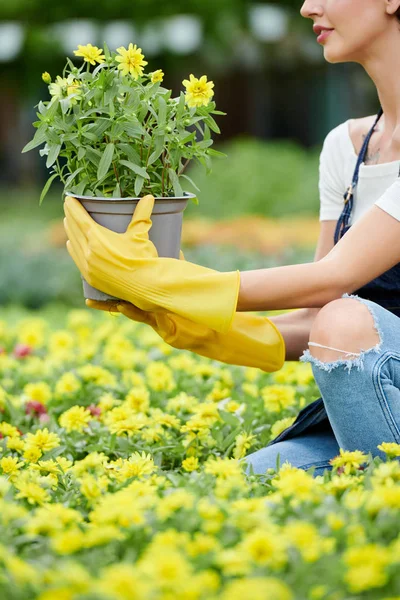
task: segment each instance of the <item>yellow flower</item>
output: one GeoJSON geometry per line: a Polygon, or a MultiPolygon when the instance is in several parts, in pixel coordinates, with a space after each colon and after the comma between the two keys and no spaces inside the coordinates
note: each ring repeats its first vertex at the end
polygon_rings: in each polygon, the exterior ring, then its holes
{"type": "Polygon", "coordinates": [[[79,550],[84,547],[85,543],[86,534],[76,527],[63,532],[61,532],[52,538],[51,545],[56,552],[60,554],[70,554],[75,552],[79,550]]]}
{"type": "Polygon", "coordinates": [[[82,432],[92,418],[90,411],[85,408],[81,406],[75,405],[60,415],[59,422],[61,427],[65,428],[67,432],[76,431],[82,432]]]}
{"type": "Polygon", "coordinates": [[[16,494],[16,498],[26,498],[30,504],[37,504],[41,505],[50,500],[50,497],[47,491],[42,488],[42,487],[35,482],[23,481],[15,483],[15,487],[20,491],[16,494]]]}
{"type": "Polygon", "coordinates": [[[42,73],[42,79],[46,84],[50,84],[51,82],[51,78],[50,74],[46,71],[47,72],[42,73]]]}
{"type": "Polygon", "coordinates": [[[161,362],[152,362],[147,366],[146,371],[146,376],[150,389],[157,391],[172,391],[176,386],[172,370],[166,365],[161,362]]]}
{"type": "Polygon", "coordinates": [[[272,425],[271,430],[271,439],[273,439],[277,437],[281,433],[285,430],[292,425],[296,418],[297,417],[287,417],[277,421],[272,425]]]}
{"type": "Polygon", "coordinates": [[[46,404],[50,400],[52,395],[50,386],[44,382],[38,382],[36,383],[29,383],[23,388],[23,392],[30,400],[34,400],[43,403],[41,404],[46,404]]]}
{"type": "Polygon", "coordinates": [[[189,80],[183,80],[182,85],[186,88],[185,101],[189,107],[194,107],[207,106],[214,94],[213,90],[214,84],[212,81],[207,82],[207,77],[205,74],[199,79],[190,74],[189,80]]]}
{"type": "Polygon", "coordinates": [[[336,457],[330,460],[330,464],[335,468],[343,467],[344,473],[348,474],[356,472],[362,464],[365,464],[367,460],[367,455],[360,451],[346,451],[341,448],[339,450],[340,454],[336,457]]]}
{"type": "Polygon", "coordinates": [[[251,447],[252,443],[256,436],[245,432],[240,434],[236,437],[236,441],[233,455],[235,459],[239,459],[244,457],[246,455],[246,451],[251,447]]]}
{"type": "Polygon", "coordinates": [[[37,430],[35,434],[28,433],[26,437],[26,446],[34,446],[38,448],[43,452],[47,452],[60,445],[61,441],[58,435],[49,431],[46,427],[42,430],[37,430]]]}
{"type": "Polygon", "coordinates": [[[151,589],[149,580],[144,578],[136,566],[126,563],[119,563],[107,567],[102,570],[97,584],[100,597],[105,594],[117,600],[144,600],[152,595],[150,592],[151,589]]]}
{"type": "Polygon", "coordinates": [[[198,469],[199,463],[198,458],[192,456],[182,461],[182,466],[185,471],[190,472],[194,471],[198,469]]]}
{"type": "Polygon", "coordinates": [[[7,439],[6,447],[10,450],[14,450],[18,452],[22,452],[24,450],[25,444],[23,440],[22,440],[20,436],[12,436],[7,439]]]}
{"type": "Polygon", "coordinates": [[[304,470],[293,467],[286,462],[281,468],[277,477],[271,481],[272,485],[278,489],[283,496],[293,496],[297,501],[310,500],[315,497],[316,487],[315,481],[310,474],[306,473],[304,470]]]}
{"type": "Polygon", "coordinates": [[[305,562],[309,562],[311,563],[317,561],[324,553],[328,553],[334,550],[335,538],[321,538],[318,533],[316,526],[311,523],[300,521],[295,521],[287,524],[284,528],[284,535],[290,540],[291,544],[297,548],[305,562]]]}
{"type": "Polygon", "coordinates": [[[9,437],[20,436],[18,429],[14,426],[10,424],[5,421],[4,421],[0,423],[0,432],[4,437],[9,436],[9,437]]]}
{"type": "Polygon", "coordinates": [[[351,592],[353,592],[357,594],[372,588],[381,587],[387,583],[388,575],[385,570],[386,566],[390,565],[391,561],[391,553],[389,549],[378,545],[378,544],[371,543],[363,546],[350,548],[343,554],[343,559],[348,568],[344,578],[351,592]]]}
{"type": "Polygon", "coordinates": [[[48,346],[50,353],[63,352],[72,349],[75,343],[74,337],[67,331],[61,330],[63,331],[57,331],[52,334],[49,339],[48,346]]]}
{"type": "Polygon", "coordinates": [[[388,457],[388,458],[392,458],[399,457],[400,455],[400,444],[399,444],[392,442],[383,442],[382,444],[377,446],[380,450],[384,452],[388,457]]]}
{"type": "Polygon", "coordinates": [[[36,463],[41,457],[42,456],[42,452],[38,447],[34,446],[30,446],[28,445],[25,450],[23,454],[24,459],[28,462],[32,463],[36,463]]]}
{"type": "Polygon", "coordinates": [[[281,536],[279,531],[263,531],[262,529],[251,532],[244,538],[240,545],[240,549],[244,551],[251,561],[260,566],[269,566],[274,569],[281,569],[287,562],[287,555],[285,542],[281,536]]]}
{"type": "Polygon", "coordinates": [[[103,476],[97,478],[90,474],[86,474],[81,478],[79,480],[81,493],[90,501],[96,500],[102,496],[103,492],[107,489],[108,485],[108,481],[107,477],[103,476]]]}
{"type": "Polygon", "coordinates": [[[123,462],[123,466],[121,468],[121,473],[124,478],[127,479],[135,476],[140,477],[140,476],[150,474],[157,470],[153,460],[150,454],[136,452],[130,456],[129,459],[123,462]]]}
{"type": "Polygon", "coordinates": [[[152,83],[161,82],[163,81],[164,75],[163,71],[160,69],[151,73],[151,81],[152,83]]]}
{"type": "Polygon", "coordinates": [[[74,54],[79,57],[83,57],[84,61],[89,63],[95,66],[96,62],[100,64],[105,61],[105,55],[101,53],[104,51],[95,46],[92,46],[90,43],[85,46],[81,45],[78,45],[78,50],[74,50],[74,54]]]}
{"type": "Polygon", "coordinates": [[[11,456],[7,457],[3,457],[0,461],[0,466],[4,474],[11,475],[11,476],[15,475],[18,471],[20,469],[24,466],[24,462],[18,462],[18,458],[10,457],[11,456]]]}
{"type": "Polygon", "coordinates": [[[294,405],[295,403],[295,390],[293,387],[286,385],[280,385],[269,385],[261,389],[261,394],[264,401],[264,405],[267,410],[272,413],[278,413],[294,405]]]}
{"type": "Polygon", "coordinates": [[[60,378],[57,382],[55,389],[55,393],[57,396],[61,396],[65,394],[71,394],[77,391],[81,388],[81,383],[75,375],[71,372],[65,372],[60,378]]]}
{"type": "Polygon", "coordinates": [[[219,457],[215,459],[209,459],[205,465],[204,472],[209,473],[215,476],[223,479],[227,479],[232,477],[237,476],[242,474],[242,468],[241,464],[239,460],[228,458],[221,458],[219,457]]]}
{"type": "Polygon", "coordinates": [[[227,584],[221,597],[221,600],[241,600],[245,599],[258,600],[293,600],[294,597],[289,587],[283,582],[276,578],[270,577],[250,577],[236,580],[227,584]]]}
{"type": "Polygon", "coordinates": [[[137,48],[136,43],[134,46],[131,42],[127,49],[121,46],[122,47],[117,48],[117,52],[121,55],[116,57],[116,61],[119,63],[118,66],[124,76],[130,74],[135,80],[142,75],[143,71],[143,67],[149,63],[143,60],[145,56],[140,52],[142,52],[141,48],[137,48]]]}

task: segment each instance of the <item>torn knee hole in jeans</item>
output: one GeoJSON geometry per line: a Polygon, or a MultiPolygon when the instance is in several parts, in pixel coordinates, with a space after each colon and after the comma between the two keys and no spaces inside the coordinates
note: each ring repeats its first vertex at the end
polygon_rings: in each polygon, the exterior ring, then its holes
{"type": "Polygon", "coordinates": [[[348,352],[345,350],[341,350],[327,346],[314,342],[310,342],[309,345],[335,350],[346,355],[346,358],[340,358],[334,361],[325,362],[318,359],[311,354],[310,350],[305,350],[299,360],[302,362],[309,362],[323,370],[329,372],[333,369],[342,366],[350,372],[351,368],[354,367],[358,370],[364,370],[364,357],[370,353],[378,353],[381,349],[383,341],[383,336],[374,310],[366,300],[355,295],[344,294],[342,298],[352,298],[357,300],[366,306],[372,317],[375,330],[379,337],[379,342],[374,346],[358,353],[354,352],[348,352]]]}

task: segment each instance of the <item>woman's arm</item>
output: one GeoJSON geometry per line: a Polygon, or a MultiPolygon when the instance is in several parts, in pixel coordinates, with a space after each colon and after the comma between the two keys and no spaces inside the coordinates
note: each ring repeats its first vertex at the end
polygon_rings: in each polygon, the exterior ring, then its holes
{"type": "MultiPolygon", "coordinates": [[[[302,354],[304,350],[308,348],[308,344],[311,328],[320,308],[302,308],[282,314],[274,316],[269,316],[269,318],[279,329],[285,341],[286,356],[286,360],[291,361],[297,361],[302,354]]],[[[330,220],[320,221],[320,230],[319,237],[314,257],[314,261],[318,261],[328,254],[334,245],[334,233],[336,225],[336,221],[330,220]]]]}
{"type": "Polygon", "coordinates": [[[344,236],[325,257],[316,262],[275,268],[241,272],[240,277],[241,281],[237,307],[238,311],[274,310],[288,308],[322,307],[328,302],[341,297],[345,292],[351,293],[395,265],[400,261],[400,221],[377,206],[373,206],[344,236]]]}

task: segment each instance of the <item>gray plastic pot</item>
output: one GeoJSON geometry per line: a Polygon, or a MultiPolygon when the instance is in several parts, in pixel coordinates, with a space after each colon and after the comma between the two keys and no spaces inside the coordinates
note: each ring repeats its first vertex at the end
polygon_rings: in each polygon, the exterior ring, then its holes
{"type": "MultiPolygon", "coordinates": [[[[183,212],[187,205],[189,199],[194,198],[194,194],[184,192],[183,197],[156,197],[153,212],[151,216],[152,224],[149,234],[149,238],[154,244],[160,257],[178,258],[180,253],[183,212]]],[[[124,233],[127,229],[137,204],[140,198],[102,198],[83,196],[66,192],[66,195],[75,197],[79,200],[95,222],[117,233],[124,233]]],[[[102,301],[117,299],[89,285],[82,276],[84,296],[87,299],[102,301]]]]}

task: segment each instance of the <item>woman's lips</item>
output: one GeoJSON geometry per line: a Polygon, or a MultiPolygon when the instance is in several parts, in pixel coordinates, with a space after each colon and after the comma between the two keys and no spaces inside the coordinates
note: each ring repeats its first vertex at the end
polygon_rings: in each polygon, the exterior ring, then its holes
{"type": "Polygon", "coordinates": [[[320,43],[322,43],[334,30],[332,29],[330,30],[323,30],[317,38],[317,42],[320,43]]]}

